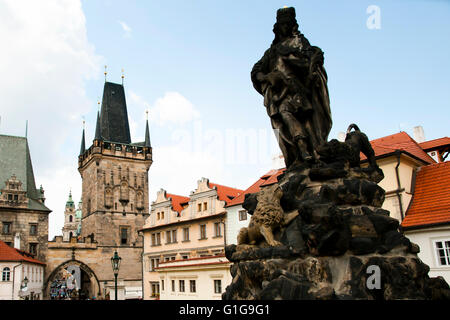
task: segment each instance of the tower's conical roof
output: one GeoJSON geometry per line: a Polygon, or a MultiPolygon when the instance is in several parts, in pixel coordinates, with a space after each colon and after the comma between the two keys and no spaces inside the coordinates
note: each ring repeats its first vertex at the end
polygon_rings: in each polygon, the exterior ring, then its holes
{"type": "Polygon", "coordinates": [[[127,144],[131,143],[130,131],[129,126],[127,111],[124,88],[122,85],[108,82],[105,82],[100,116],[99,121],[100,124],[99,129],[102,140],[127,144]]]}

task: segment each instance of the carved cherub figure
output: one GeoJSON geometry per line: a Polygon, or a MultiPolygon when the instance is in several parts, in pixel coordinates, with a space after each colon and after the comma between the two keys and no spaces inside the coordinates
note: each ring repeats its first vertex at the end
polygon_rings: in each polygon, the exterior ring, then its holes
{"type": "Polygon", "coordinates": [[[257,203],[252,215],[248,228],[242,228],[238,236],[238,244],[247,244],[256,245],[259,241],[263,239],[271,246],[277,246],[282,244],[276,240],[273,233],[276,228],[289,224],[299,213],[297,209],[285,215],[280,203],[283,192],[277,183],[269,186],[261,188],[260,192],[256,196],[257,203]]]}

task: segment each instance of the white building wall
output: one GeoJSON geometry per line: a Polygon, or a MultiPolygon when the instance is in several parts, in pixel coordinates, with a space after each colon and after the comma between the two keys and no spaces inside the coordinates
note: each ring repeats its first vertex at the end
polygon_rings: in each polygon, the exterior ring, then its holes
{"type": "Polygon", "coordinates": [[[247,219],[240,221],[239,218],[239,211],[246,210],[240,205],[236,205],[234,206],[226,208],[227,212],[226,241],[228,245],[233,244],[237,244],[237,237],[242,227],[247,227],[250,221],[251,215],[247,214],[247,219]]]}
{"type": "Polygon", "coordinates": [[[443,240],[450,241],[450,226],[445,227],[438,227],[426,229],[419,229],[417,230],[405,231],[405,236],[413,242],[420,246],[420,251],[417,256],[426,264],[430,267],[429,276],[432,277],[442,276],[446,280],[449,285],[450,283],[450,265],[445,266],[441,266],[438,261],[437,256],[435,245],[435,241],[441,241],[443,240]]]}
{"type": "Polygon", "coordinates": [[[40,265],[30,263],[10,262],[0,262],[0,300],[19,300],[33,293],[35,297],[38,294],[41,301],[43,297],[42,293],[44,277],[44,267],[40,265]],[[5,266],[10,268],[10,281],[2,281],[3,270],[5,266]],[[20,292],[22,281],[26,276],[28,280],[27,291],[20,292]]]}
{"type": "MultiPolygon", "coordinates": [[[[175,268],[168,270],[159,270],[160,284],[160,300],[221,300],[223,291],[225,292],[226,287],[231,284],[232,279],[230,271],[230,262],[225,264],[211,265],[200,265],[191,267],[179,265],[175,268]],[[220,293],[215,293],[214,280],[220,280],[221,284],[221,289],[220,293]],[[190,282],[191,280],[195,281],[195,292],[190,292],[190,282]],[[184,292],[180,291],[180,280],[184,280],[184,292]],[[172,280],[175,281],[175,290],[172,290],[172,280]],[[164,289],[162,285],[162,281],[164,281],[164,289]]],[[[226,260],[226,258],[224,257],[219,260],[226,260]]]]}

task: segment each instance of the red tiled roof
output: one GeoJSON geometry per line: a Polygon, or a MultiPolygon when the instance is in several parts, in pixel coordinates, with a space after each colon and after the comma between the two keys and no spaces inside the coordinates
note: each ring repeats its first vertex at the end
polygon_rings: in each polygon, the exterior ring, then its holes
{"type": "Polygon", "coordinates": [[[448,137],[445,137],[441,138],[428,141],[422,142],[424,143],[419,143],[420,147],[425,150],[428,150],[437,149],[444,146],[450,146],[450,138],[448,137]]]}
{"type": "MultiPolygon", "coordinates": [[[[370,141],[376,157],[377,157],[395,152],[397,150],[404,151],[424,161],[425,163],[430,164],[435,163],[434,159],[429,156],[421,147],[418,143],[414,140],[405,132],[402,132],[384,137],[370,141]]],[[[368,159],[361,153],[360,157],[361,161],[368,159]]]]}
{"type": "Polygon", "coordinates": [[[253,184],[237,197],[228,203],[226,207],[234,206],[235,205],[241,204],[243,203],[245,199],[245,195],[251,193],[255,193],[259,191],[260,187],[270,185],[277,182],[278,180],[277,181],[278,176],[282,174],[285,170],[285,168],[281,168],[283,169],[272,170],[259,178],[261,179],[258,180],[253,184]]]}
{"type": "Polygon", "coordinates": [[[238,189],[225,186],[209,182],[209,187],[212,188],[216,187],[219,200],[227,202],[226,203],[226,204],[230,202],[233,199],[237,197],[245,191],[238,189]]]}
{"type": "Polygon", "coordinates": [[[435,224],[450,223],[450,161],[421,167],[416,177],[415,189],[411,204],[406,213],[406,216],[402,223],[402,227],[406,228],[421,227],[435,224]]]}
{"type": "Polygon", "coordinates": [[[4,242],[0,240],[0,261],[24,261],[37,264],[45,265],[46,264],[42,262],[29,256],[30,254],[27,253],[23,251],[13,248],[9,246],[4,242]]]}
{"type": "Polygon", "coordinates": [[[171,199],[172,206],[173,210],[174,210],[180,214],[183,209],[182,204],[189,202],[190,198],[188,197],[172,194],[166,193],[166,197],[171,199]]]}

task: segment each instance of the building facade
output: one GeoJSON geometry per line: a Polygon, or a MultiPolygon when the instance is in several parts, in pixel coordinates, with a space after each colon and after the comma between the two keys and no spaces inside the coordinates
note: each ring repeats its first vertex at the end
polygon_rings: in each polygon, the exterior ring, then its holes
{"type": "Polygon", "coordinates": [[[8,245],[15,248],[32,254],[36,259],[45,263],[47,258],[48,224],[48,215],[52,211],[45,206],[44,190],[42,186],[38,189],[36,188],[31,159],[27,138],[23,137],[0,135],[0,222],[1,226],[0,239],[8,245]]]}
{"type": "Polygon", "coordinates": [[[413,242],[419,245],[421,250],[418,254],[419,258],[430,267],[430,277],[441,276],[450,284],[450,162],[440,162],[440,163],[424,166],[418,170],[414,191],[413,198],[401,226],[406,236],[413,242]]]}
{"type": "Polygon", "coordinates": [[[81,285],[86,297],[101,299],[107,296],[114,300],[114,277],[110,259],[116,251],[122,259],[118,277],[119,283],[118,298],[123,299],[134,299],[142,297],[142,267],[143,239],[138,234],[149,214],[148,191],[148,171],[152,163],[152,152],[149,133],[148,120],[146,125],[145,142],[131,143],[124,87],[122,85],[105,81],[101,110],[97,115],[95,136],[91,146],[86,149],[84,128],[78,162],[78,170],[82,179],[82,199],[81,236],[67,241],[62,237],[56,237],[54,241],[49,242],[49,272],[47,276],[47,289],[61,269],[75,266],[81,270],[81,285]]]}
{"type": "Polygon", "coordinates": [[[63,239],[65,241],[69,241],[73,237],[79,237],[81,230],[81,220],[82,216],[81,207],[82,202],[80,201],[77,208],[76,208],[70,191],[69,197],[66,203],[64,214],[64,225],[62,229],[63,239]]]}
{"type": "MultiPolygon", "coordinates": [[[[151,212],[142,231],[144,238],[144,257],[143,261],[144,271],[144,299],[198,299],[200,292],[196,289],[212,283],[216,280],[216,291],[220,287],[223,291],[230,280],[228,260],[224,256],[224,248],[227,243],[226,232],[226,204],[244,191],[212,183],[207,178],[203,178],[197,182],[197,189],[187,197],[170,194],[161,189],[157,194],[157,198],[152,204],[151,212]],[[214,279],[206,283],[198,283],[202,279],[210,279],[214,279]]],[[[203,299],[220,299],[220,294],[210,289],[200,293],[203,299]]]]}
{"type": "Polygon", "coordinates": [[[0,300],[43,300],[43,295],[44,273],[45,264],[38,260],[34,259],[32,255],[28,253],[11,247],[1,240],[0,242],[0,300]]]}

